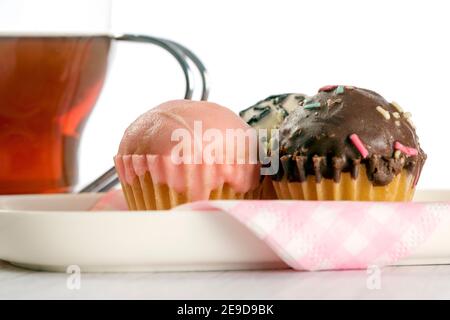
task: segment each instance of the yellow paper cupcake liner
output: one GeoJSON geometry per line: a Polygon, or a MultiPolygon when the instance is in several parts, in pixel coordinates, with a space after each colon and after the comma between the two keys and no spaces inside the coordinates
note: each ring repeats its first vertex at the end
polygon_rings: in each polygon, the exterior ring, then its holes
{"type": "MultiPolygon", "coordinates": [[[[167,210],[182,204],[193,201],[188,197],[189,191],[181,193],[177,192],[165,184],[153,183],[150,173],[145,173],[147,174],[135,178],[132,185],[122,181],[122,187],[128,206],[130,210],[167,210]]],[[[235,192],[229,184],[225,183],[211,192],[209,196],[209,200],[231,200],[254,199],[259,199],[261,196],[262,189],[260,185],[254,190],[244,193],[235,192]]]]}
{"type": "Polygon", "coordinates": [[[366,174],[366,169],[364,165],[360,165],[358,177],[356,179],[352,178],[350,173],[342,173],[338,183],[331,179],[322,179],[317,183],[315,176],[308,176],[305,182],[288,182],[286,176],[279,181],[272,182],[277,195],[279,199],[291,200],[343,200],[366,201],[408,201],[412,199],[414,194],[414,176],[409,172],[404,170],[399,174],[386,186],[375,186],[368,178],[366,174]]]}
{"type": "Polygon", "coordinates": [[[261,185],[261,189],[262,187],[260,199],[265,200],[274,200],[278,199],[277,194],[275,190],[273,185],[272,180],[269,176],[264,176],[261,185]]]}

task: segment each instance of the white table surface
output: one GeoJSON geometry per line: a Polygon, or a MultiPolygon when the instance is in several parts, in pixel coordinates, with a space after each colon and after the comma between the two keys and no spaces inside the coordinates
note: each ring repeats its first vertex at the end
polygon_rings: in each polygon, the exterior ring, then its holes
{"type": "Polygon", "coordinates": [[[79,290],[69,290],[66,284],[69,274],[59,273],[35,272],[15,267],[0,261],[0,299],[317,299],[328,299],[332,298],[355,299],[367,298],[380,299],[392,299],[399,298],[450,299],[450,265],[402,267],[388,267],[381,270],[381,288],[369,290],[366,285],[368,274],[364,271],[314,272],[297,272],[288,270],[270,271],[209,272],[143,273],[102,273],[81,275],[81,286],[79,290]]]}

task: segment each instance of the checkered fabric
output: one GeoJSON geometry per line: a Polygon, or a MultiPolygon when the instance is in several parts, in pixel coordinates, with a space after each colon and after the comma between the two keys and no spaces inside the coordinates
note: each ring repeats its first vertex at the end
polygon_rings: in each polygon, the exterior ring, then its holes
{"type": "MultiPolygon", "coordinates": [[[[392,264],[409,255],[429,238],[442,219],[450,215],[450,203],[424,202],[388,202],[316,201],[202,201],[183,205],[172,210],[213,210],[226,212],[244,225],[272,248],[279,257],[295,270],[330,270],[363,269],[373,265],[382,266],[392,264]]],[[[105,195],[92,210],[125,210],[126,206],[121,190],[116,190],[105,195]]]]}

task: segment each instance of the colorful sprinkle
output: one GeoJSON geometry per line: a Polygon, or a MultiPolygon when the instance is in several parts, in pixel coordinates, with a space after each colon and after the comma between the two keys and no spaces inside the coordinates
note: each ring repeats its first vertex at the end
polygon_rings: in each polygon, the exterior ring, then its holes
{"type": "Polygon", "coordinates": [[[328,92],[333,90],[339,86],[336,85],[326,85],[328,86],[324,86],[320,88],[318,92],[328,92]]]}
{"type": "Polygon", "coordinates": [[[386,120],[389,120],[390,118],[390,113],[386,110],[381,107],[382,106],[377,106],[376,109],[386,120]]]}
{"type": "Polygon", "coordinates": [[[351,134],[349,138],[353,144],[359,152],[363,158],[365,158],[367,157],[369,153],[368,151],[360,139],[357,134],[351,134]]]}
{"type": "Polygon", "coordinates": [[[394,149],[401,151],[403,153],[408,156],[413,156],[418,155],[418,150],[414,148],[410,147],[407,147],[400,143],[401,142],[396,141],[394,144],[394,149]]]}
{"type": "Polygon", "coordinates": [[[336,94],[342,94],[344,91],[344,86],[338,86],[335,91],[336,94]]]}
{"type": "Polygon", "coordinates": [[[329,99],[327,101],[327,106],[330,107],[335,106],[333,105],[338,104],[342,102],[342,99],[338,98],[339,99],[333,99],[335,100],[329,99]]]}
{"type": "Polygon", "coordinates": [[[394,153],[394,157],[395,159],[399,159],[401,155],[401,151],[400,150],[396,150],[394,153]]]}
{"type": "Polygon", "coordinates": [[[314,102],[304,105],[304,109],[312,109],[319,108],[321,107],[321,103],[319,102],[314,102]]]}
{"type": "Polygon", "coordinates": [[[392,100],[391,104],[398,112],[403,113],[403,110],[397,102],[393,101],[392,100]]]}
{"type": "Polygon", "coordinates": [[[393,112],[393,114],[394,118],[399,119],[400,118],[400,114],[397,112],[393,112]]]}

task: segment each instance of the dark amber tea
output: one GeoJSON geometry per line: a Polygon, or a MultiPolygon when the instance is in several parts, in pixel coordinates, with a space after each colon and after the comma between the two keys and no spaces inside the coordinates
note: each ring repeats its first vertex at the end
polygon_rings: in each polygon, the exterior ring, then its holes
{"type": "Polygon", "coordinates": [[[61,37],[51,36],[47,37],[25,36],[0,36],[0,194],[65,192],[70,191],[77,179],[77,152],[83,127],[98,97],[105,78],[111,41],[108,36],[67,36],[61,37]]]}

